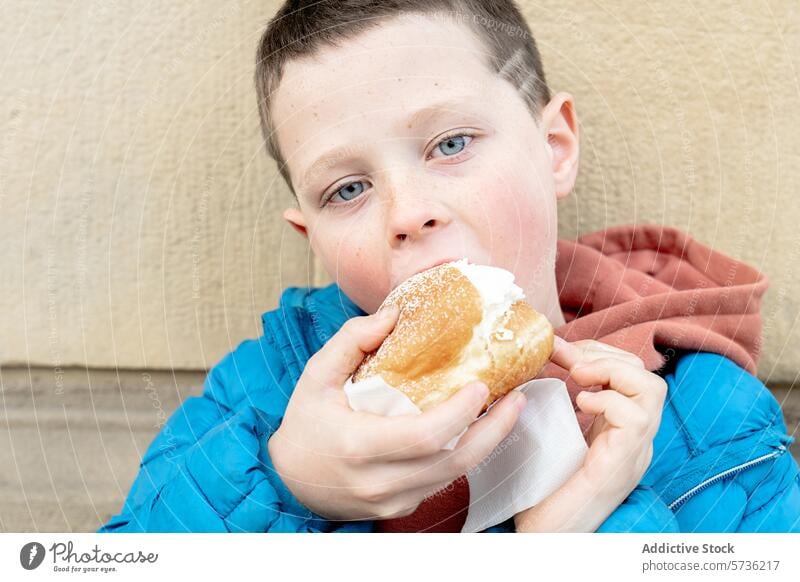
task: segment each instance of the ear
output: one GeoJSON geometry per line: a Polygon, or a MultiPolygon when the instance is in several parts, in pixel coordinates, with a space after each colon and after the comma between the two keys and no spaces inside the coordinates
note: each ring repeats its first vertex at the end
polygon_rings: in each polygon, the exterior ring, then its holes
{"type": "Polygon", "coordinates": [[[308,233],[305,218],[300,210],[296,208],[289,208],[284,211],[283,216],[290,226],[308,240],[308,233]]]}
{"type": "Polygon", "coordinates": [[[560,92],[553,96],[542,112],[542,129],[546,143],[546,148],[551,159],[556,195],[558,199],[566,198],[574,187],[577,176],[579,156],[579,126],[573,98],[569,93],[560,92]]]}

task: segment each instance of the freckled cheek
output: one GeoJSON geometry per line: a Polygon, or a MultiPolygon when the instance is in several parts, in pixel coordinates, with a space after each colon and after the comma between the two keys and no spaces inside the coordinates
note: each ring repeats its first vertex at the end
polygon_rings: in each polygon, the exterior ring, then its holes
{"type": "Polygon", "coordinates": [[[324,234],[320,233],[319,252],[328,273],[347,296],[366,311],[371,312],[378,308],[386,291],[382,286],[387,279],[384,269],[382,257],[379,253],[381,248],[376,233],[369,229],[358,228],[352,225],[344,227],[340,226],[324,234]]]}
{"type": "Polygon", "coordinates": [[[535,190],[536,185],[524,180],[508,181],[484,185],[485,196],[481,196],[481,204],[476,206],[479,213],[475,213],[484,246],[489,249],[496,264],[518,272],[523,271],[522,265],[532,268],[547,255],[546,249],[551,245],[551,239],[554,235],[555,221],[543,199],[543,195],[535,190]]]}
{"type": "Polygon", "coordinates": [[[475,225],[496,240],[502,239],[517,244],[520,239],[526,241],[545,240],[547,236],[542,230],[546,230],[549,219],[548,210],[541,201],[541,196],[533,191],[534,185],[524,180],[508,180],[514,174],[509,170],[503,178],[495,172],[491,178],[482,180],[471,188],[473,193],[469,198],[469,202],[461,208],[469,213],[475,225]]]}

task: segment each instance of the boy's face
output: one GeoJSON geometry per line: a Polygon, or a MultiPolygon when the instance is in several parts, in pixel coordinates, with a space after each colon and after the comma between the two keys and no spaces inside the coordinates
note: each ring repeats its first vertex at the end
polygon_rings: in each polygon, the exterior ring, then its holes
{"type": "Polygon", "coordinates": [[[557,234],[556,200],[565,197],[573,187],[578,165],[578,129],[571,95],[558,93],[543,111],[539,126],[514,87],[486,67],[482,46],[465,25],[436,17],[406,16],[388,21],[311,59],[290,61],[273,100],[273,116],[280,148],[286,157],[300,209],[288,208],[283,216],[298,232],[308,237],[313,251],[345,294],[367,313],[374,313],[391,290],[408,277],[443,260],[467,257],[470,262],[501,267],[514,273],[530,304],[545,314],[555,287],[554,265],[557,234]]]}

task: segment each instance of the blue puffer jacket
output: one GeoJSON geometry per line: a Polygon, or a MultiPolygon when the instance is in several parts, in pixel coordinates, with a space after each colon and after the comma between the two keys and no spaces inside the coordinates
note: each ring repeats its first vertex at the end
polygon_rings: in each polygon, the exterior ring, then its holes
{"type": "MultiPolygon", "coordinates": [[[[143,456],[139,472],[121,512],[97,531],[101,532],[282,532],[371,531],[373,522],[330,522],[310,512],[293,497],[272,467],[265,443],[281,422],[287,403],[308,359],[351,317],[365,313],[348,299],[335,284],[324,288],[289,288],[284,291],[278,309],[263,314],[264,336],[243,342],[208,373],[202,396],[188,398],[167,422],[143,456]]],[[[685,353],[661,372],[670,387],[650,466],[641,483],[597,530],[603,532],[742,532],[747,531],[800,532],[800,469],[787,450],[794,437],[788,436],[779,404],[762,383],[730,360],[714,353],[685,353]]],[[[512,519],[486,531],[513,531],[512,519]]]]}

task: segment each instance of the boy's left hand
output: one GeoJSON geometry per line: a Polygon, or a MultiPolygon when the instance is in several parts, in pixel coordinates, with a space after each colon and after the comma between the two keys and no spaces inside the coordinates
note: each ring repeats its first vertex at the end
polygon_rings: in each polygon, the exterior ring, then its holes
{"type": "Polygon", "coordinates": [[[595,416],[587,437],[589,449],[578,475],[586,481],[585,489],[593,492],[595,503],[603,503],[615,507],[621,503],[639,483],[650,464],[653,453],[653,440],[660,425],[662,411],[667,392],[667,384],[661,377],[646,370],[641,359],[629,352],[604,343],[592,340],[582,340],[570,343],[556,336],[554,350],[551,360],[569,371],[571,377],[581,386],[603,385],[603,389],[596,392],[583,391],[577,395],[576,402],[581,411],[595,416]]]}
{"type": "Polygon", "coordinates": [[[667,384],[661,377],[646,370],[642,361],[632,353],[595,340],[582,340],[570,343],[556,336],[554,351],[551,360],[569,371],[571,377],[581,386],[603,385],[603,389],[597,392],[582,391],[575,400],[581,411],[595,416],[587,437],[589,448],[581,468],[559,489],[537,505],[515,515],[516,531],[594,531],[625,499],[636,487],[649,466],[653,453],[653,440],[660,425],[662,410],[667,392],[667,384]]]}

